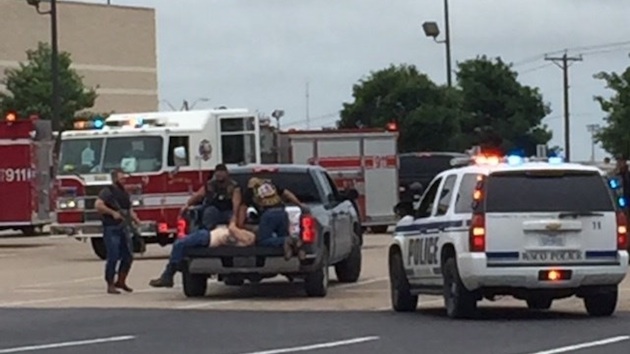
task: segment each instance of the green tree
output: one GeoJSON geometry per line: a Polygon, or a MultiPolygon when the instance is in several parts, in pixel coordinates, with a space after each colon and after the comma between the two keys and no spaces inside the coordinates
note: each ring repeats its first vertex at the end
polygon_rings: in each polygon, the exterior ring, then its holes
{"type": "MultiPolygon", "coordinates": [[[[52,88],[51,63],[52,51],[50,46],[45,43],[39,43],[37,49],[27,51],[27,61],[20,64],[19,68],[5,70],[5,78],[3,82],[7,92],[0,92],[0,110],[4,112],[11,110],[17,111],[20,116],[26,116],[37,113],[42,119],[50,119],[52,111],[52,88]]],[[[97,95],[94,89],[89,89],[84,86],[82,78],[77,72],[70,67],[72,62],[70,54],[66,52],[59,52],[59,76],[61,101],[60,118],[62,128],[68,128],[72,126],[72,121],[77,112],[93,107],[97,95]]]]}
{"type": "Polygon", "coordinates": [[[389,122],[396,121],[400,132],[399,151],[442,150],[462,150],[459,126],[460,109],[460,96],[456,90],[439,86],[430,80],[428,76],[419,72],[413,65],[392,66],[372,73],[353,87],[353,102],[343,104],[343,108],[340,113],[341,119],[338,123],[339,128],[373,127],[384,128],[389,122]]]}
{"type": "Polygon", "coordinates": [[[601,143],[604,149],[608,152],[614,155],[623,154],[630,156],[630,66],[622,74],[601,72],[595,75],[595,78],[602,80],[606,82],[606,87],[615,93],[609,98],[605,98],[601,96],[596,96],[595,99],[600,105],[601,109],[608,114],[604,119],[607,124],[595,135],[596,140],[601,143]]]}
{"type": "Polygon", "coordinates": [[[507,151],[514,149],[519,149],[528,154],[535,154],[537,144],[547,144],[552,136],[546,125],[542,124],[542,119],[550,113],[550,108],[543,100],[542,96],[538,89],[521,84],[518,80],[518,74],[507,64],[500,59],[491,60],[484,56],[458,63],[457,81],[462,93],[462,108],[467,114],[461,121],[461,129],[467,138],[470,145],[478,144],[486,148],[495,148],[507,151]]]}

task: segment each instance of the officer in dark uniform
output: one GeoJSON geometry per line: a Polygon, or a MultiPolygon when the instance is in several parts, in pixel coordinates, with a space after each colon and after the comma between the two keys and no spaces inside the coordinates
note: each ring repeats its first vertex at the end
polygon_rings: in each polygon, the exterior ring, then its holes
{"type": "Polygon", "coordinates": [[[102,215],[103,235],[107,253],[105,271],[105,279],[107,283],[107,292],[111,294],[121,294],[117,289],[122,289],[128,292],[134,291],[126,285],[126,280],[128,275],[133,261],[133,251],[123,220],[122,211],[127,211],[130,215],[134,223],[140,224],[140,220],[131,208],[131,200],[123,185],[126,175],[121,169],[116,169],[111,172],[112,185],[106,187],[99,193],[98,198],[95,204],[95,208],[102,215]],[[119,263],[118,271],[116,272],[116,264],[119,263]],[[117,281],[114,280],[116,273],[118,274],[117,281]]]}
{"type": "Polygon", "coordinates": [[[241,196],[240,185],[229,176],[227,168],[224,164],[218,164],[215,168],[214,174],[188,201],[182,209],[182,213],[203,201],[202,222],[203,228],[212,231],[218,224],[229,224],[236,212],[241,202],[241,196]]]}

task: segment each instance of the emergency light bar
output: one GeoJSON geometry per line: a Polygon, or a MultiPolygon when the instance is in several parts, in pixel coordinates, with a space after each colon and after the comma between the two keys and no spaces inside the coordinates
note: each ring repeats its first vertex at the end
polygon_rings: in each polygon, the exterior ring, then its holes
{"type": "Polygon", "coordinates": [[[559,164],[565,161],[560,157],[532,157],[528,158],[515,155],[510,155],[501,157],[497,156],[493,156],[479,155],[480,156],[460,157],[454,158],[450,161],[451,167],[460,167],[473,165],[486,166],[492,166],[501,164],[505,164],[513,166],[519,165],[530,162],[545,162],[551,164],[559,164]]]}

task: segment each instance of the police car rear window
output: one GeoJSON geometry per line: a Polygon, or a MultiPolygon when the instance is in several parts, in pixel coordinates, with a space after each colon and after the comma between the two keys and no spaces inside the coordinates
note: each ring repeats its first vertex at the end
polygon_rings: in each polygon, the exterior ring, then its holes
{"type": "Polygon", "coordinates": [[[288,190],[294,194],[301,202],[310,203],[320,203],[322,202],[316,185],[311,175],[305,172],[263,172],[254,174],[250,173],[231,173],[232,177],[242,188],[246,188],[249,178],[254,176],[265,179],[269,179],[277,186],[288,190]]]}
{"type": "Polygon", "coordinates": [[[571,211],[615,211],[615,206],[609,190],[604,180],[598,173],[571,171],[533,171],[521,172],[505,172],[492,174],[487,178],[485,192],[485,212],[548,212],[571,211]]]}

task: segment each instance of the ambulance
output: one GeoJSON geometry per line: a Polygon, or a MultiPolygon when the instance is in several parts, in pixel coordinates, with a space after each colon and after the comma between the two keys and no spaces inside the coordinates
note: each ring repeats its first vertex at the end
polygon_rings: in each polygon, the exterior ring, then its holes
{"type": "Polygon", "coordinates": [[[54,142],[50,122],[41,120],[37,116],[25,117],[20,117],[17,112],[7,112],[0,122],[0,174],[0,200],[2,204],[0,211],[0,230],[18,230],[27,235],[41,233],[44,227],[52,222],[53,217],[51,188],[52,184],[51,175],[53,164],[52,154],[54,142]]]}
{"type": "MultiPolygon", "coordinates": [[[[185,220],[180,217],[180,210],[192,193],[202,186],[217,163],[225,163],[228,167],[241,164],[260,163],[260,133],[258,114],[247,109],[222,109],[187,111],[113,114],[104,119],[77,120],[74,124],[74,129],[62,133],[56,184],[56,220],[51,228],[52,232],[61,233],[85,242],[90,241],[94,253],[102,259],[106,259],[106,249],[103,241],[100,217],[94,207],[98,194],[104,186],[111,184],[109,173],[113,168],[120,168],[129,174],[125,186],[131,197],[133,207],[143,222],[140,229],[145,244],[157,243],[166,246],[185,233],[187,228],[185,220]]],[[[144,252],[142,248],[134,252],[144,252]]]]}

